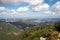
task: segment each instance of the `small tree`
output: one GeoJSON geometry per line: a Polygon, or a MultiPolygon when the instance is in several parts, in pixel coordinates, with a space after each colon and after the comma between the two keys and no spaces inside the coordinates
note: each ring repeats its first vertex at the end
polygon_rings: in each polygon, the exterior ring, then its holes
{"type": "Polygon", "coordinates": [[[55,30],[59,31],[60,33],[60,22],[56,22],[55,25],[55,30]]]}

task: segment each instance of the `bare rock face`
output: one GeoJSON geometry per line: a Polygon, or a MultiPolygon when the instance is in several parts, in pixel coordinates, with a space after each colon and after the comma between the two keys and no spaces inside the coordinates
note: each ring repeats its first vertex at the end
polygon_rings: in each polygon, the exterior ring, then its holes
{"type": "Polygon", "coordinates": [[[46,40],[46,38],[42,37],[40,37],[40,40],[46,40]]]}
{"type": "Polygon", "coordinates": [[[59,32],[58,39],[56,40],[60,40],[60,34],[59,32]]]}

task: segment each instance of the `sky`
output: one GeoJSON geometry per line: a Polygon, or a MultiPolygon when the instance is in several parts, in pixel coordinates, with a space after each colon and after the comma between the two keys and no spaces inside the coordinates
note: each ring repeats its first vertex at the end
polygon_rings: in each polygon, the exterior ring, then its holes
{"type": "Polygon", "coordinates": [[[60,0],[0,0],[0,19],[4,19],[5,17],[5,19],[14,18],[12,19],[19,18],[60,18],[60,0]]]}

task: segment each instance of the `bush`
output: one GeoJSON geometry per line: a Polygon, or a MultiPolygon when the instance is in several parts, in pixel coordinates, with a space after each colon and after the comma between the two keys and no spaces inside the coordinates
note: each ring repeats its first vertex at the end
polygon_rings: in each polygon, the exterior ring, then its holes
{"type": "Polygon", "coordinates": [[[54,29],[60,32],[60,22],[56,22],[54,27],[56,28],[54,29]]]}

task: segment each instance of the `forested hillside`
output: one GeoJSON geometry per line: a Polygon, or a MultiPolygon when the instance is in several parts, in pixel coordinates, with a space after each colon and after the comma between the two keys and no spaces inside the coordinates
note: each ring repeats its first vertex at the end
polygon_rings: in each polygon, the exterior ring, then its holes
{"type": "Polygon", "coordinates": [[[53,23],[46,25],[41,25],[43,26],[38,25],[33,27],[29,27],[24,29],[21,29],[17,26],[15,26],[9,23],[4,22],[0,22],[0,40],[40,40],[41,35],[43,37],[50,37],[50,39],[48,40],[56,40],[57,37],[60,31],[59,28],[60,30],[60,22],[57,22],[53,24],[53,23]],[[54,34],[54,32],[55,32],[55,33],[54,34]],[[55,36],[56,36],[56,37],[55,38],[55,36]]]}

